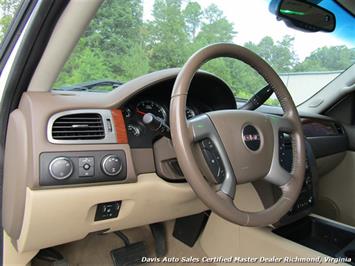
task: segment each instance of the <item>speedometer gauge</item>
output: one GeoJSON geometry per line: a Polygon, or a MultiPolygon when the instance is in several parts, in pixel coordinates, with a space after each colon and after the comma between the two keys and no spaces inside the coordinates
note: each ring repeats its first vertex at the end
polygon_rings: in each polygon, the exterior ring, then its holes
{"type": "Polygon", "coordinates": [[[166,123],[167,121],[167,114],[163,106],[153,101],[147,100],[146,100],[139,102],[136,106],[136,110],[137,114],[144,116],[145,114],[150,113],[161,119],[166,123]]]}

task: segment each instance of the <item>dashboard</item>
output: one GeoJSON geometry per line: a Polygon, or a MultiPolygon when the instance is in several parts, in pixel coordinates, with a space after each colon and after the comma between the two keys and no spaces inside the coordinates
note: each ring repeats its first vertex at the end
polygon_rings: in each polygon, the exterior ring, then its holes
{"type": "MultiPolygon", "coordinates": [[[[108,93],[66,92],[24,93],[18,108],[11,114],[7,131],[4,174],[4,197],[3,212],[5,213],[4,228],[10,237],[17,240],[18,250],[25,251],[34,250],[57,245],[80,239],[93,232],[108,232],[187,216],[205,211],[206,207],[199,199],[185,180],[177,162],[175,151],[167,132],[163,134],[152,129],[142,118],[149,113],[153,115],[162,123],[169,127],[169,111],[170,97],[179,69],[168,69],[146,75],[123,84],[120,88],[108,93]],[[108,213],[103,210],[115,210],[108,213]],[[40,227],[42,234],[37,234],[40,227]],[[17,167],[20,160],[21,168],[17,167]]],[[[348,149],[347,137],[340,124],[327,117],[301,113],[307,132],[307,144],[308,167],[306,180],[301,197],[283,222],[287,223],[296,218],[309,212],[312,207],[316,184],[316,172],[314,159],[348,149]]],[[[238,109],[234,95],[226,83],[219,78],[206,72],[198,72],[192,81],[187,101],[186,119],[211,111],[227,109],[238,109]]],[[[277,191],[270,190],[270,184],[254,184],[266,208],[277,200],[277,191]]],[[[284,157],[280,158],[288,171],[292,168],[289,156],[293,151],[286,135],[283,141],[284,157]]],[[[259,111],[269,114],[282,115],[281,108],[263,106],[259,111]]]]}

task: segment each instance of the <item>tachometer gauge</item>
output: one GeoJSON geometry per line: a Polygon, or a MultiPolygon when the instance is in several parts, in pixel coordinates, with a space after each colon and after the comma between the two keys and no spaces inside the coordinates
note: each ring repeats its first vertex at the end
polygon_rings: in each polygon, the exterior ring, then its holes
{"type": "Polygon", "coordinates": [[[150,113],[161,119],[166,123],[167,121],[167,114],[163,106],[153,101],[147,100],[146,100],[139,102],[136,106],[136,110],[137,114],[144,116],[146,113],[150,113]]]}
{"type": "Polygon", "coordinates": [[[187,106],[186,107],[186,118],[189,119],[193,118],[195,115],[196,117],[196,115],[195,111],[191,108],[187,106]]]}

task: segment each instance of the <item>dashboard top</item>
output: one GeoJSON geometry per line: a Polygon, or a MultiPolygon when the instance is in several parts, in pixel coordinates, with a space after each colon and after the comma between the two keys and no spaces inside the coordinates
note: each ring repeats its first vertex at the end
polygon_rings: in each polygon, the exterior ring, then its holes
{"type": "MultiPolygon", "coordinates": [[[[81,92],[58,92],[35,94],[37,93],[26,93],[27,99],[31,101],[32,106],[41,112],[54,114],[63,110],[78,109],[121,109],[124,114],[131,148],[151,148],[153,142],[159,137],[151,132],[142,122],[142,116],[148,111],[153,110],[154,114],[161,118],[168,124],[170,95],[176,78],[180,69],[176,68],[171,68],[151,73],[132,80],[124,84],[117,89],[107,93],[81,92]],[[51,102],[50,106],[43,105],[46,102],[51,102]],[[143,137],[133,137],[138,134],[143,137]]],[[[234,95],[226,83],[219,78],[209,73],[203,71],[199,71],[192,82],[187,105],[188,109],[187,114],[190,117],[208,111],[224,109],[235,109],[245,103],[241,101],[236,102],[234,95]]],[[[341,147],[341,151],[346,148],[347,138],[345,134],[344,135],[320,136],[314,135],[310,138],[316,139],[323,138],[334,140],[334,147],[341,147]],[[337,138],[341,140],[342,145],[339,145],[337,138]]],[[[326,124],[337,122],[332,118],[314,113],[308,113],[300,111],[300,117],[304,119],[320,121],[326,124]]],[[[262,105],[256,110],[267,114],[282,115],[283,111],[281,107],[275,106],[262,105]]],[[[339,148],[326,150],[321,149],[319,156],[331,154],[335,152],[339,152],[339,148]]],[[[319,150],[318,145],[311,145],[315,152],[319,150]]]]}

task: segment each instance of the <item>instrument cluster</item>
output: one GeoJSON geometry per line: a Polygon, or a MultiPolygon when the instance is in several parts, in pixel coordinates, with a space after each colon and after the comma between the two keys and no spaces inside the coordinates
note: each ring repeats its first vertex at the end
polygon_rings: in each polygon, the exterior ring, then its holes
{"type": "MultiPolygon", "coordinates": [[[[121,109],[123,113],[127,131],[129,144],[131,148],[152,148],[155,141],[164,136],[170,138],[169,121],[169,112],[171,95],[175,80],[174,77],[169,79],[165,79],[144,88],[137,94],[132,97],[125,103],[121,109]]],[[[198,72],[194,77],[191,82],[186,105],[186,119],[190,119],[201,114],[217,110],[236,109],[236,101],[231,90],[225,82],[217,77],[205,72],[198,72]]]]}
{"type": "MultiPolygon", "coordinates": [[[[126,127],[131,146],[144,147],[148,147],[152,145],[147,141],[143,143],[143,139],[154,139],[160,135],[159,133],[152,129],[146,124],[144,122],[143,117],[148,114],[153,115],[157,121],[169,127],[169,109],[166,103],[162,103],[158,101],[150,99],[145,99],[126,105],[123,111],[124,118],[126,123],[126,127]]],[[[186,118],[190,119],[201,113],[199,109],[191,105],[186,105],[186,118]]]]}

